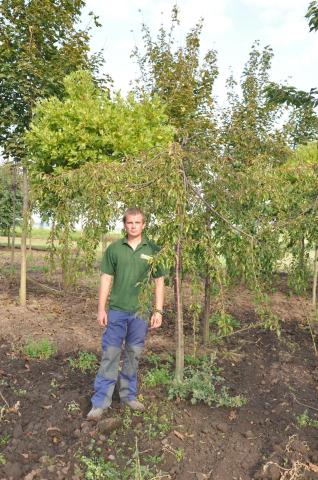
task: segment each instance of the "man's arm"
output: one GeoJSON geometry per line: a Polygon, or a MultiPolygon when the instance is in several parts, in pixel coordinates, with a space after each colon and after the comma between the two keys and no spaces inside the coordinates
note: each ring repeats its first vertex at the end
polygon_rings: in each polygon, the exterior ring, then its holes
{"type": "Polygon", "coordinates": [[[107,314],[105,310],[106,302],[108,298],[110,292],[113,276],[108,274],[102,273],[100,279],[100,283],[98,301],[98,313],[97,318],[99,323],[102,327],[106,326],[108,321],[107,314]]]}
{"type": "Polygon", "coordinates": [[[164,276],[160,276],[162,277],[155,278],[155,311],[152,316],[151,319],[150,324],[150,328],[157,328],[161,326],[162,320],[162,313],[163,309],[164,297],[164,276]]]}

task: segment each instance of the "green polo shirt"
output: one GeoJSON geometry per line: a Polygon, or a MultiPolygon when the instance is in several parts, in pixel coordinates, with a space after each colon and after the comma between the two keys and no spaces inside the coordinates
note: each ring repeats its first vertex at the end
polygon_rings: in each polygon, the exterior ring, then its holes
{"type": "MultiPolygon", "coordinates": [[[[111,243],[106,250],[103,256],[101,264],[101,272],[114,276],[109,303],[109,309],[131,312],[136,312],[138,309],[138,298],[142,281],[145,280],[150,269],[149,260],[159,251],[159,247],[153,242],[145,237],[142,237],[142,240],[135,250],[129,245],[126,237],[111,243]]],[[[152,277],[157,278],[164,275],[162,268],[156,268],[156,272],[152,272],[152,277]]]]}

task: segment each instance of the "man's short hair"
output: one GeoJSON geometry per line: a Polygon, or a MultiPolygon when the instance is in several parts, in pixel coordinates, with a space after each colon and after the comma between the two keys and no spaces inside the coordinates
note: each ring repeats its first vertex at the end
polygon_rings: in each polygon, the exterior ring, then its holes
{"type": "Polygon", "coordinates": [[[130,207],[132,208],[128,208],[124,213],[123,218],[123,222],[125,225],[127,218],[127,216],[130,215],[136,215],[140,214],[142,216],[143,222],[144,224],[145,222],[145,216],[142,210],[136,207],[130,207]]]}

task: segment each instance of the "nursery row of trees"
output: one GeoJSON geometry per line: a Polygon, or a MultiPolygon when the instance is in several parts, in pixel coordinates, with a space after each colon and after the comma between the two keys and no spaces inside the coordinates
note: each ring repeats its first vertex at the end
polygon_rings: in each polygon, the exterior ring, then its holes
{"type": "MultiPolygon", "coordinates": [[[[240,79],[230,77],[227,82],[227,100],[224,107],[218,104],[214,89],[218,72],[216,51],[208,51],[201,62],[200,47],[201,21],[187,34],[184,46],[175,46],[174,34],[179,22],[177,8],[173,8],[170,30],[161,27],[155,39],[143,24],[143,47],[134,49],[133,55],[140,68],[140,77],[126,97],[114,92],[109,78],[98,78],[99,57],[88,56],[88,32],[75,29],[83,1],[47,2],[47,16],[43,17],[43,3],[5,0],[0,8],[0,29],[1,71],[1,110],[6,112],[1,123],[0,140],[5,155],[23,174],[24,212],[23,229],[25,238],[31,205],[52,227],[50,240],[52,265],[59,258],[65,286],[73,282],[77,272],[92,267],[101,236],[113,229],[116,220],[126,206],[137,205],[144,210],[148,218],[148,230],[163,247],[156,261],[162,263],[172,272],[176,309],[176,378],[181,381],[183,373],[183,280],[190,277],[195,300],[190,306],[195,334],[200,323],[203,342],[208,343],[212,295],[218,306],[213,316],[220,334],[228,334],[234,325],[225,307],[224,297],[226,288],[235,281],[244,280],[254,293],[256,308],[264,325],[279,331],[279,324],[268,308],[265,288],[282,265],[290,270],[290,282],[297,291],[302,292],[313,278],[313,303],[315,308],[318,267],[317,184],[318,153],[317,134],[316,91],[302,92],[292,87],[282,87],[271,83],[270,72],[273,53],[269,47],[261,48],[258,42],[253,45],[240,79]],[[72,247],[71,234],[79,221],[83,226],[76,253],[72,247]],[[197,294],[204,282],[204,298],[201,303],[197,294]],[[17,64],[21,67],[12,73],[12,64],[17,64]]],[[[311,29],[316,29],[317,2],[311,2],[307,14],[311,29]]],[[[25,256],[22,256],[21,302],[25,304],[25,256]]],[[[150,282],[144,285],[143,296],[149,295],[150,282]]]]}

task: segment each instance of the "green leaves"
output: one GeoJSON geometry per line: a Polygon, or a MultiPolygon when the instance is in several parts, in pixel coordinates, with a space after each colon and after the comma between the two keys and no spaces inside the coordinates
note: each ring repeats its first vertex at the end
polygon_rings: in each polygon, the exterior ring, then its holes
{"type": "Polygon", "coordinates": [[[123,160],[130,155],[136,156],[141,152],[146,152],[166,144],[171,140],[173,133],[173,128],[167,125],[167,118],[157,96],[151,99],[145,95],[139,102],[131,93],[125,100],[118,93],[112,100],[109,96],[109,92],[99,89],[94,82],[89,72],[79,71],[71,75],[65,79],[65,100],[59,100],[55,97],[42,101],[35,110],[35,116],[30,129],[26,136],[27,142],[30,147],[30,174],[38,172],[60,175],[64,170],[75,169],[88,162],[110,162],[116,160],[123,160]]]}
{"type": "Polygon", "coordinates": [[[24,155],[24,151],[21,147],[21,137],[28,127],[32,117],[32,108],[38,99],[53,95],[62,96],[64,91],[63,79],[66,74],[79,68],[85,68],[95,71],[97,64],[88,58],[89,42],[88,32],[76,28],[84,2],[80,0],[61,0],[54,2],[47,0],[33,0],[29,2],[17,0],[2,0],[0,7],[0,108],[1,115],[0,130],[0,140],[3,146],[5,155],[21,159],[24,155]]]}
{"type": "Polygon", "coordinates": [[[9,235],[12,227],[21,221],[22,211],[22,205],[21,182],[19,172],[18,174],[16,165],[4,164],[0,166],[0,232],[4,235],[9,235]]]}
{"type": "Polygon", "coordinates": [[[309,5],[307,12],[305,16],[307,18],[309,25],[310,31],[318,31],[318,4],[317,0],[312,0],[309,5]]]}

